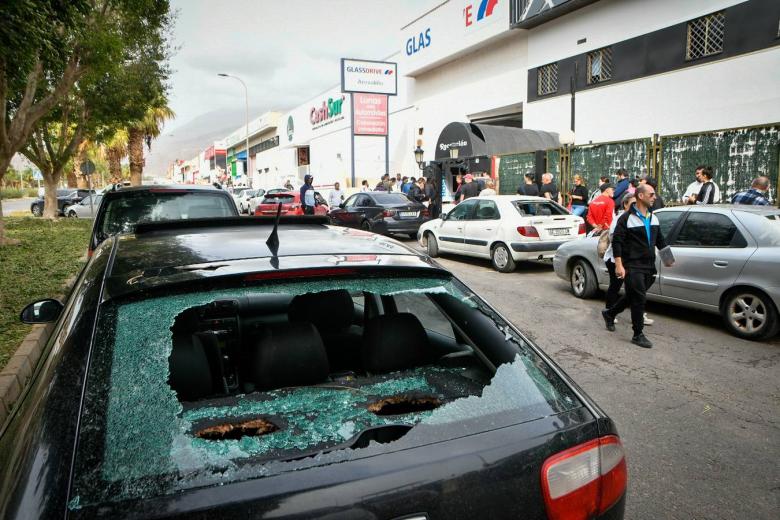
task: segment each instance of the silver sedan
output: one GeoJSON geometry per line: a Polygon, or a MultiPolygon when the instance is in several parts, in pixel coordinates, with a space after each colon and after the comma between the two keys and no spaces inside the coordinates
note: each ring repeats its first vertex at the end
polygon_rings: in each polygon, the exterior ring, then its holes
{"type": "Polygon", "coordinates": [[[102,199],[102,194],[98,194],[86,197],[79,202],[70,206],[66,206],[63,210],[64,215],[71,218],[94,218],[94,214],[97,214],[98,208],[102,199]]]}
{"type": "MultiPolygon", "coordinates": [[[[762,339],[774,336],[780,328],[778,313],[780,306],[780,208],[738,205],[670,207],[656,211],[662,231],[677,260],[672,268],[663,267],[657,259],[658,278],[647,294],[648,299],[720,314],[731,333],[746,339],[762,339]]],[[[597,256],[597,238],[586,238],[566,243],[559,247],[553,260],[556,275],[570,283],[575,297],[590,298],[610,283],[604,260],[597,256]]]]}

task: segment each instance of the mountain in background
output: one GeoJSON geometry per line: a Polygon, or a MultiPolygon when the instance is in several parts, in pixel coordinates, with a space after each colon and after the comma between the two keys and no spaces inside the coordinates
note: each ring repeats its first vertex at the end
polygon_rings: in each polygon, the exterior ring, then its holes
{"type": "MultiPolygon", "coordinates": [[[[164,133],[152,142],[151,151],[145,150],[146,165],[144,169],[144,177],[154,177],[165,178],[168,166],[176,159],[186,160],[190,159],[213,144],[214,141],[223,139],[245,123],[245,110],[225,111],[221,110],[207,113],[197,117],[189,122],[164,133]]],[[[254,118],[262,112],[250,110],[250,118],[254,118]]]]}

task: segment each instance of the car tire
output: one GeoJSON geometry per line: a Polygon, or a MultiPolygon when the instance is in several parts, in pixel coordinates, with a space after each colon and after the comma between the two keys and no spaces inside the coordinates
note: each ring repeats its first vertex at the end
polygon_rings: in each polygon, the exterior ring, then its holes
{"type": "Polygon", "coordinates": [[[570,282],[573,293],[576,297],[584,299],[589,299],[594,297],[599,289],[595,272],[589,263],[584,260],[577,260],[570,271],[570,282]]]}
{"type": "Polygon", "coordinates": [[[742,289],[739,288],[731,291],[725,296],[721,305],[721,315],[728,330],[735,336],[749,340],[758,340],[770,338],[776,334],[780,325],[778,321],[778,312],[770,298],[760,291],[746,288],[742,289]]]}
{"type": "Polygon", "coordinates": [[[33,215],[37,217],[41,217],[43,212],[42,207],[41,205],[37,204],[36,204],[32,206],[31,211],[33,215]]]}
{"type": "Polygon", "coordinates": [[[77,215],[75,211],[71,210],[70,209],[67,216],[70,218],[77,218],[77,215]]]}
{"type": "Polygon", "coordinates": [[[361,223],[360,228],[365,231],[371,231],[372,229],[372,227],[369,221],[367,220],[363,220],[361,223]]]}
{"type": "Polygon", "coordinates": [[[439,249],[437,240],[433,233],[429,232],[425,234],[426,238],[426,243],[427,253],[429,257],[435,258],[439,256],[439,249]]]}
{"type": "Polygon", "coordinates": [[[499,272],[506,273],[512,272],[516,269],[516,264],[508,247],[502,243],[497,243],[491,250],[491,261],[493,268],[499,272]]]}

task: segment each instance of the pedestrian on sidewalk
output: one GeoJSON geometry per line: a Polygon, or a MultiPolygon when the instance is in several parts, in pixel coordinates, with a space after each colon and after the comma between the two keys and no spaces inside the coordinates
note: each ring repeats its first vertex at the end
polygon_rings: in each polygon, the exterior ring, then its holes
{"type": "Polygon", "coordinates": [[[660,229],[659,219],[650,211],[656,196],[654,188],[647,184],[643,184],[636,190],[636,202],[631,205],[628,210],[619,217],[615,228],[612,243],[616,277],[624,279],[625,293],[612,307],[601,311],[608,331],[615,331],[614,320],[618,314],[630,306],[633,332],[632,343],[644,348],[652,348],[652,343],[643,334],[646,291],[654,283],[656,274],[655,263],[655,248],[663,249],[668,246],[660,229]]]}
{"type": "Polygon", "coordinates": [[[496,194],[494,181],[491,179],[487,179],[486,183],[485,184],[485,188],[480,191],[479,196],[495,196],[496,194]]]}
{"type": "Polygon", "coordinates": [[[330,208],[340,207],[338,206],[344,201],[345,197],[344,192],[340,188],[340,182],[335,182],[333,191],[332,189],[328,196],[328,204],[330,208]]]}
{"type": "Polygon", "coordinates": [[[541,196],[553,201],[561,205],[563,204],[562,197],[551,173],[547,172],[542,175],[542,185],[539,191],[541,196]]]}
{"type": "Polygon", "coordinates": [[[535,182],[535,176],[532,174],[525,174],[524,179],[524,184],[520,185],[517,190],[517,195],[532,196],[539,196],[539,189],[535,182]]]}
{"type": "Polygon", "coordinates": [[[650,209],[653,211],[664,208],[665,204],[661,196],[657,192],[658,188],[656,178],[646,174],[640,178],[640,184],[648,184],[653,187],[654,190],[656,190],[656,198],[653,207],[650,209]]]}
{"type": "Polygon", "coordinates": [[[363,180],[361,183],[360,193],[361,192],[367,192],[371,191],[371,190],[369,186],[368,180],[363,180]]]}
{"type": "Polygon", "coordinates": [[[571,209],[571,213],[584,218],[588,208],[588,194],[587,189],[584,184],[583,178],[578,174],[573,177],[574,187],[570,190],[569,194],[571,209]]]}
{"type": "Polygon", "coordinates": [[[701,172],[701,177],[702,185],[699,191],[695,196],[691,195],[690,204],[703,205],[715,204],[716,200],[715,196],[717,185],[712,181],[713,175],[713,171],[711,167],[707,166],[701,172]]]}
{"type": "Polygon", "coordinates": [[[314,194],[315,192],[313,186],[313,176],[309,175],[305,175],[304,180],[304,184],[300,189],[300,200],[303,207],[303,211],[304,215],[314,215],[316,202],[314,194]]]}
{"type": "Polygon", "coordinates": [[[736,193],[731,200],[731,204],[760,205],[758,206],[771,205],[767,197],[769,186],[769,177],[761,176],[753,180],[751,187],[751,189],[736,193]]]}
{"type": "Polygon", "coordinates": [[[591,202],[586,218],[588,224],[596,231],[600,232],[610,228],[614,218],[614,201],[613,197],[614,189],[611,184],[602,184],[601,188],[602,194],[591,202]]]}
{"type": "Polygon", "coordinates": [[[628,189],[630,185],[628,174],[625,169],[620,168],[616,172],[617,181],[614,190],[612,197],[616,207],[620,207],[619,203],[623,195],[628,189]]]}

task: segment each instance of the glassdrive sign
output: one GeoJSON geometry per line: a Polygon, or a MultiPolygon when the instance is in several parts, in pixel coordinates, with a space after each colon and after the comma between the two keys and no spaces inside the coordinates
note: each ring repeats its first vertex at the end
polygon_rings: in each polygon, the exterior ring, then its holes
{"type": "Polygon", "coordinates": [[[342,92],[386,94],[397,95],[397,64],[392,62],[383,62],[367,60],[361,60],[342,58],[341,63],[342,92]]]}
{"type": "Polygon", "coordinates": [[[342,111],[343,103],[346,97],[342,96],[336,99],[330,98],[322,102],[321,106],[315,106],[310,109],[310,122],[312,126],[312,129],[317,129],[332,123],[343,119],[342,111]]]}

